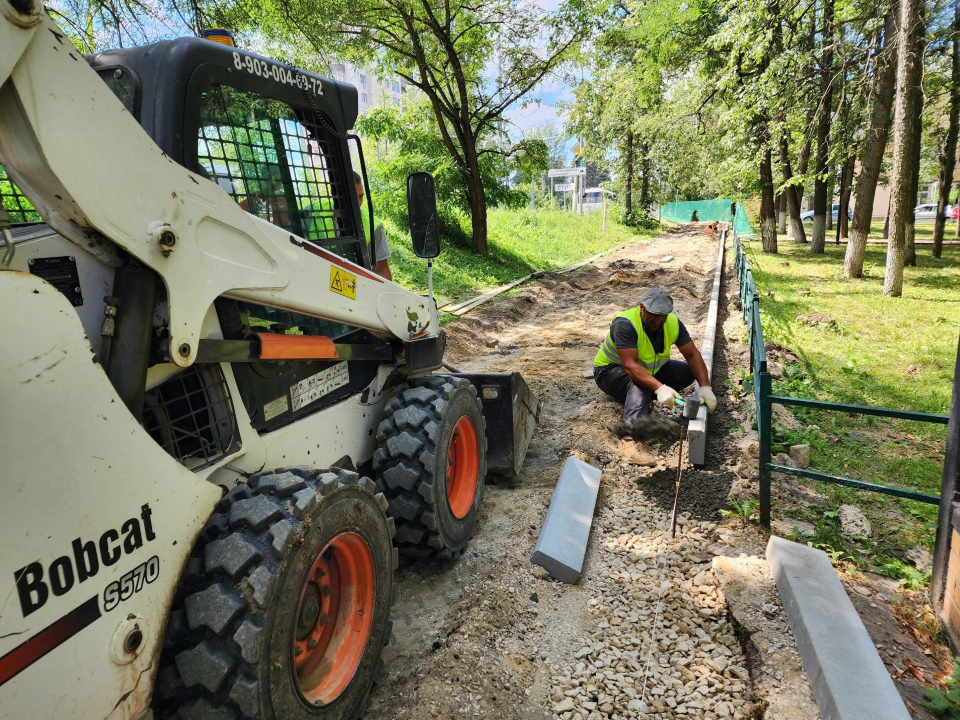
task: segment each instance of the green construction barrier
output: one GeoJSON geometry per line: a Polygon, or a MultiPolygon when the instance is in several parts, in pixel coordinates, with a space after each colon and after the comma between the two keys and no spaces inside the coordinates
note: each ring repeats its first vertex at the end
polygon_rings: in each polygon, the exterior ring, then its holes
{"type": "Polygon", "coordinates": [[[734,227],[736,232],[740,237],[747,238],[755,236],[754,230],[750,224],[742,201],[737,203],[735,219],[734,220],[734,227]]]}
{"type": "Polygon", "coordinates": [[[693,221],[694,212],[696,212],[696,221],[703,222],[729,222],[733,219],[734,224],[740,236],[751,235],[753,231],[740,202],[736,203],[735,216],[731,218],[731,210],[734,205],[733,201],[729,199],[712,199],[710,200],[701,200],[666,203],[661,207],[661,219],[683,224],[693,221]]]}

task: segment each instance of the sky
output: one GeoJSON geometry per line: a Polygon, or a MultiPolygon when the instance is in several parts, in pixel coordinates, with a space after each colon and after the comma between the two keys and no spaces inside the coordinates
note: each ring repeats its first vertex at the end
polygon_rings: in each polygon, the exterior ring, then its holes
{"type": "MultiPolygon", "coordinates": [[[[528,96],[538,102],[517,103],[505,112],[505,118],[511,123],[510,134],[515,141],[524,137],[533,129],[552,122],[557,133],[563,133],[570,113],[557,107],[560,102],[572,102],[574,98],[573,89],[560,74],[548,78],[528,96]]],[[[576,138],[571,135],[565,138],[564,145],[568,152],[569,165],[573,164],[573,148],[576,144],[576,138]]]]}
{"type": "MultiPolygon", "coordinates": [[[[518,139],[526,135],[526,131],[552,121],[558,133],[562,132],[568,118],[568,113],[557,108],[557,104],[562,101],[573,102],[573,89],[558,72],[547,77],[543,83],[529,96],[538,100],[538,102],[529,102],[525,107],[519,102],[505,113],[506,119],[512,123],[511,134],[518,139]]],[[[536,5],[548,12],[555,11],[564,0],[531,0],[536,5]]],[[[566,146],[571,153],[572,163],[572,149],[576,142],[572,137],[567,139],[566,146]]]]}

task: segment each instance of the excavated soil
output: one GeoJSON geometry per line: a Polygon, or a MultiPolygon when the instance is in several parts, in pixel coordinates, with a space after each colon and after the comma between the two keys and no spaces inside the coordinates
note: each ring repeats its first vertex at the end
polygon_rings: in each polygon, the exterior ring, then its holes
{"type": "MultiPolygon", "coordinates": [[[[710,422],[705,466],[685,469],[679,502],[683,523],[676,542],[667,540],[677,456],[675,440],[656,445],[659,467],[641,468],[623,463],[608,425],[620,419],[621,407],[598,390],[590,372],[593,357],[613,315],[637,303],[644,289],[656,285],[670,289],[677,313],[699,346],[708,309],[718,244],[698,226],[686,226],[648,242],[631,245],[572,273],[548,276],[500,298],[446,327],[449,344],[446,361],[461,371],[520,371],[544,407],[520,477],[488,485],[477,533],[460,561],[450,564],[402,561],[394,612],[394,641],[384,650],[385,670],[372,696],[368,718],[566,718],[705,717],[748,717],[745,660],[725,625],[725,610],[703,562],[718,551],[718,510],[730,495],[742,452],[729,430],[743,421],[725,402],[729,348],[720,327],[728,317],[721,301],[712,383],[722,404],[710,422]],[[571,454],[602,469],[603,475],[582,581],[572,587],[555,582],[528,562],[563,462],[571,454]],[[638,704],[650,625],[663,622],[645,707],[638,704]],[[654,620],[660,552],[666,547],[673,580],[663,581],[665,617],[654,620]],[[703,694],[702,701],[683,708],[682,684],[703,694]],[[689,655],[690,667],[670,668],[671,661],[689,655]],[[635,568],[646,567],[640,557],[647,558],[649,579],[635,568]]],[[[666,412],[679,421],[679,410],[666,412]]]]}

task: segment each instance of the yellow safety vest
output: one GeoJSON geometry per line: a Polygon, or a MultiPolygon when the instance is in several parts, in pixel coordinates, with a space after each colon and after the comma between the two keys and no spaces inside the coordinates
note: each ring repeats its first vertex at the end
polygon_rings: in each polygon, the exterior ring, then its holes
{"type": "MultiPolygon", "coordinates": [[[[638,361],[650,374],[655,374],[670,358],[671,348],[679,336],[679,320],[673,313],[669,313],[663,327],[663,350],[657,354],[643,327],[640,306],[619,313],[613,320],[624,317],[631,322],[637,332],[638,338],[638,361]]],[[[622,365],[620,358],[612,338],[612,322],[611,327],[594,359],[594,364],[597,368],[613,364],[622,365]]]]}

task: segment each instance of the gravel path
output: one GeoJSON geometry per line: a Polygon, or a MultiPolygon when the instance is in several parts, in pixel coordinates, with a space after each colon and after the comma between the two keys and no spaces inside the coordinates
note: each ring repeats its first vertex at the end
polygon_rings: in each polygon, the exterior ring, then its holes
{"type": "Polygon", "coordinates": [[[685,514],[679,516],[677,538],[671,539],[670,516],[632,483],[618,483],[611,491],[597,527],[602,534],[602,548],[583,583],[592,590],[588,605],[595,622],[594,629],[585,639],[584,645],[553,678],[552,711],[564,718],[666,718],[681,715],[697,718],[743,718],[749,707],[744,688],[749,676],[738,641],[725,621],[726,606],[709,565],[716,547],[711,538],[716,523],[692,520],[685,514]]]}
{"type": "MultiPolygon", "coordinates": [[[[374,691],[368,716],[377,720],[474,717],[528,720],[624,720],[628,718],[751,718],[749,675],[710,566],[714,554],[735,552],[723,543],[718,513],[736,482],[742,452],[728,431],[743,421],[723,399],[729,354],[724,336],[718,333],[713,381],[722,405],[711,421],[704,469],[685,468],[680,501],[681,523],[675,541],[668,537],[678,445],[668,440],[656,447],[659,467],[641,468],[624,463],[607,425],[619,419],[621,407],[598,391],[588,371],[612,315],[637,303],[644,289],[656,284],[670,288],[677,313],[697,340],[702,338],[716,258],[716,244],[697,227],[687,227],[625,248],[592,265],[563,276],[548,276],[447,326],[449,363],[466,371],[520,371],[545,407],[519,479],[489,485],[475,539],[458,563],[451,565],[409,562],[400,568],[393,643],[385,649],[386,674],[374,691]],[[603,470],[595,520],[581,581],[574,586],[559,584],[528,562],[564,459],[571,454],[603,470]]],[[[728,316],[721,303],[720,323],[728,316]]]]}

